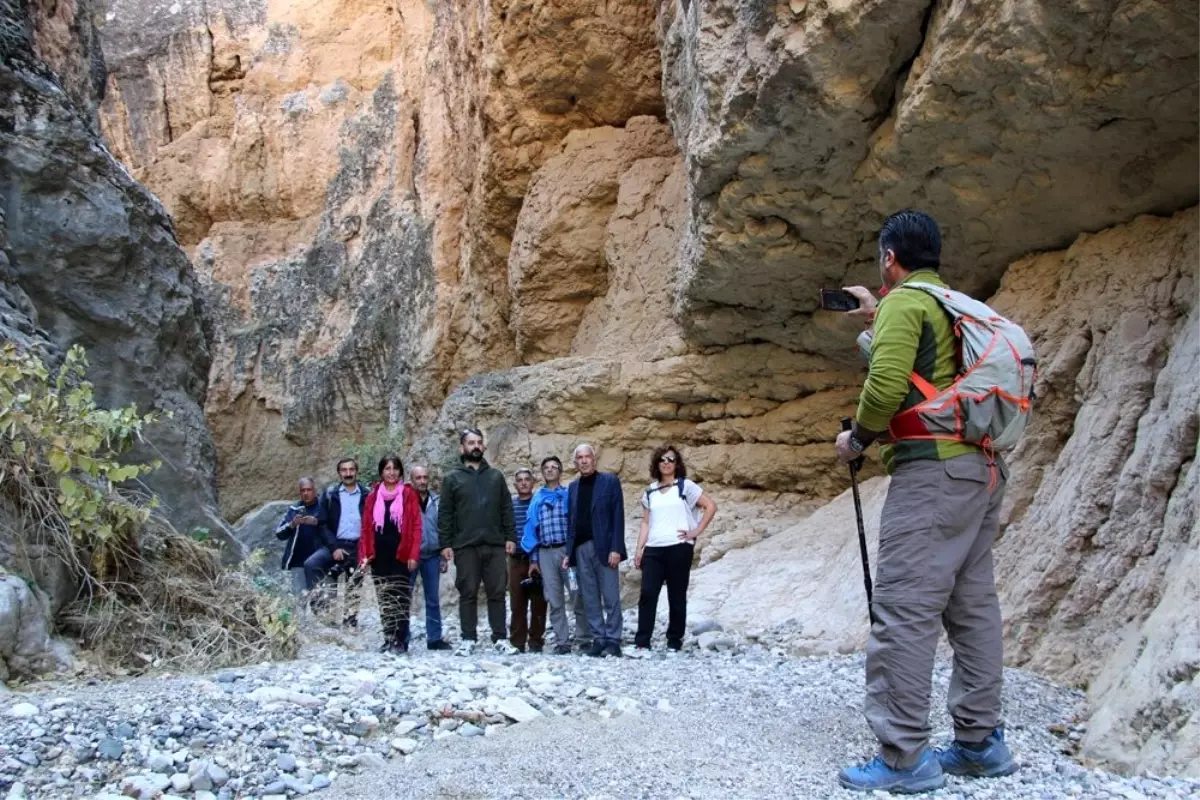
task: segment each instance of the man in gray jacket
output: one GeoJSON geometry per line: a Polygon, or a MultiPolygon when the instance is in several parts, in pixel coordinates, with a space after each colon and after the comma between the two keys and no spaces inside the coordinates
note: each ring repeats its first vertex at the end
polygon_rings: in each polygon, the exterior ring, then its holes
{"type": "MultiPolygon", "coordinates": [[[[410,470],[410,481],[420,497],[422,517],[422,535],[418,567],[409,575],[409,591],[415,593],[415,582],[419,576],[423,587],[425,603],[425,622],[428,650],[449,650],[452,646],[443,639],[439,594],[440,574],[448,569],[448,563],[441,558],[438,529],[439,495],[430,489],[428,469],[421,465],[413,465],[410,470]]],[[[410,596],[410,610],[412,605],[410,596]]]]}

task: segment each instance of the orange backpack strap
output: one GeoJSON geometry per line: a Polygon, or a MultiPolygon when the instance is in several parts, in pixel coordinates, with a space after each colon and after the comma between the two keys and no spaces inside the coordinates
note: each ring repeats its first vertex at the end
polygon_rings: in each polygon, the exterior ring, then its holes
{"type": "Polygon", "coordinates": [[[939,390],[932,384],[914,371],[910,375],[910,380],[913,384],[922,394],[926,400],[931,400],[940,394],[939,390]]]}

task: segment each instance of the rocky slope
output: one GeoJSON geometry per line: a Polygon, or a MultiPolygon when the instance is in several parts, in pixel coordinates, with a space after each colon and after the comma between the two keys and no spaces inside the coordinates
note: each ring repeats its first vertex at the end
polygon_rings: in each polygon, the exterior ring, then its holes
{"type": "Polygon", "coordinates": [[[767,562],[781,597],[790,579],[814,584],[771,614],[820,618],[797,633],[808,648],[853,646],[855,637],[838,633],[843,614],[859,622],[857,562],[844,548],[845,506],[803,519],[846,486],[828,446],[861,381],[852,321],[815,309],[818,288],[876,280],[874,234],[887,212],[916,204],[943,223],[948,277],[1028,324],[1048,357],[1040,422],[1015,457],[1007,531],[1001,546],[1011,657],[1066,680],[1090,681],[1098,725],[1089,731],[1088,752],[1120,765],[1194,769],[1195,638],[1175,598],[1194,594],[1194,532],[1195,342],[1185,336],[1195,290],[1194,212],[1164,220],[1198,202],[1195,7],[1186,3],[1089,5],[1029,0],[986,8],[960,0],[633,2],[378,3],[368,0],[289,5],[182,0],[167,10],[141,0],[112,3],[100,28],[110,75],[101,124],[115,152],[169,207],[214,309],[213,364],[206,411],[218,449],[222,508],[232,516],[290,492],[296,472],[328,473],[344,439],[375,439],[385,425],[405,431],[416,459],[447,465],[463,424],[483,426],[494,463],[508,469],[588,440],[626,481],[631,536],[649,445],[668,438],[684,447],[691,468],[724,509],[701,553],[696,598],[747,620],[764,612],[720,595],[722,582],[742,585],[767,562]],[[1103,664],[1086,648],[1098,640],[1114,652],[1103,664]],[[816,556],[827,553],[839,569],[822,571],[816,556]]]}

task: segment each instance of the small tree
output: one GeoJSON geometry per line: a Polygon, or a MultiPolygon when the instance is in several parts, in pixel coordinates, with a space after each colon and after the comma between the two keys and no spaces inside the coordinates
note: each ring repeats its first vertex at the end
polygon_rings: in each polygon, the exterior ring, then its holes
{"type": "Polygon", "coordinates": [[[38,512],[37,522],[43,529],[67,536],[57,548],[81,576],[90,577],[100,585],[114,578],[122,561],[136,550],[136,534],[158,504],[155,497],[119,488],[124,484],[156,469],[160,463],[122,463],[118,457],[132,448],[144,429],[159,418],[154,414],[140,415],[134,406],[110,410],[96,406],[92,384],[84,379],[88,361],[82,347],[71,347],[54,377],[39,357],[8,342],[0,348],[0,484],[38,512]]]}

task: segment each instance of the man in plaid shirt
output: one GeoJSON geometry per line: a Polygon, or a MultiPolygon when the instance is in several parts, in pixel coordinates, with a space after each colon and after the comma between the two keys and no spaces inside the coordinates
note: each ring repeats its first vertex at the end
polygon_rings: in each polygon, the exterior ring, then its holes
{"type": "MultiPolygon", "coordinates": [[[[567,592],[568,570],[562,566],[566,555],[568,491],[561,483],[562,463],[555,455],[542,460],[541,471],[545,485],[536,492],[531,500],[520,546],[531,554],[529,574],[541,573],[551,623],[556,639],[555,654],[562,655],[570,653],[572,648],[572,638],[569,630],[566,603],[568,595],[576,607],[576,631],[578,636],[590,639],[590,629],[583,618],[579,592],[567,592]]],[[[591,642],[581,642],[580,646],[586,648],[591,642]]]]}

